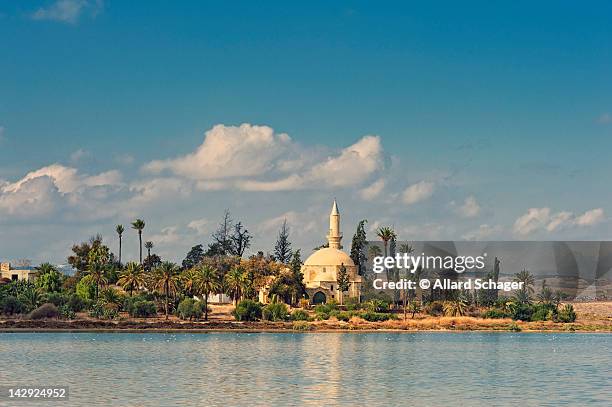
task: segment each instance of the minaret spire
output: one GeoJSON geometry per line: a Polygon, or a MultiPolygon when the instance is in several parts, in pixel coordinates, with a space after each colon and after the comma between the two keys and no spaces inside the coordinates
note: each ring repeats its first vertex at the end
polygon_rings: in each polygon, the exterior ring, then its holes
{"type": "Polygon", "coordinates": [[[330,224],[328,237],[328,243],[330,248],[341,249],[341,243],[342,235],[340,231],[340,215],[337,204],[336,199],[334,200],[332,208],[330,215],[330,224]]]}

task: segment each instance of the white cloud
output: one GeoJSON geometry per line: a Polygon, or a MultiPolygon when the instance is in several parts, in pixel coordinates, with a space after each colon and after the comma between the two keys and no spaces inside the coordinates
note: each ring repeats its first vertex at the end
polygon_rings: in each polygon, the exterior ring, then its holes
{"type": "Polygon", "coordinates": [[[571,212],[566,211],[562,211],[552,215],[548,224],[546,227],[546,231],[552,232],[557,230],[567,225],[571,219],[573,215],[571,212]]]}
{"type": "Polygon", "coordinates": [[[274,168],[275,164],[291,147],[291,140],[286,133],[276,134],[272,128],[265,126],[256,126],[248,124],[243,124],[238,127],[234,126],[217,125],[207,132],[204,141],[195,152],[175,159],[152,161],[144,167],[147,172],[158,173],[167,170],[175,174],[194,180],[202,180],[254,176],[263,174],[274,168]]]}
{"type": "Polygon", "coordinates": [[[602,208],[593,209],[588,211],[581,215],[576,218],[575,223],[580,226],[591,226],[600,223],[604,218],[604,212],[602,208]]]}
{"type": "Polygon", "coordinates": [[[158,201],[170,201],[180,197],[184,198],[190,196],[193,189],[191,184],[177,178],[165,177],[163,178],[155,178],[133,183],[130,187],[130,191],[133,195],[129,202],[131,207],[142,204],[158,201]]]}
{"type": "Polygon", "coordinates": [[[360,197],[364,200],[369,201],[373,200],[378,197],[380,193],[381,193],[385,186],[385,180],[381,178],[368,186],[364,188],[359,191],[360,197]]]}
{"type": "Polygon", "coordinates": [[[112,204],[104,201],[109,197],[109,191],[122,187],[120,172],[113,170],[94,175],[79,174],[77,169],[58,164],[54,164],[29,173],[19,180],[12,183],[8,182],[0,183],[0,211],[10,215],[28,218],[32,216],[53,215],[60,216],[65,219],[76,212],[84,219],[99,216],[108,216],[112,204]],[[70,212],[63,209],[72,209],[70,212]]]}
{"type": "Polygon", "coordinates": [[[427,199],[432,196],[435,188],[434,184],[432,182],[422,181],[412,185],[405,189],[402,195],[402,199],[405,204],[411,205],[416,203],[427,199]]]}
{"type": "Polygon", "coordinates": [[[208,234],[212,232],[214,228],[214,223],[209,220],[205,218],[197,219],[190,221],[187,225],[187,227],[193,230],[200,236],[208,234]]]}
{"type": "Polygon", "coordinates": [[[503,227],[499,225],[494,225],[482,224],[476,230],[469,231],[462,236],[462,239],[467,240],[484,240],[496,235],[503,231],[503,227]]]}
{"type": "Polygon", "coordinates": [[[338,187],[343,188],[361,184],[366,181],[383,166],[383,152],[379,136],[366,136],[335,154],[322,155],[318,149],[304,149],[299,146],[285,133],[276,133],[271,127],[243,124],[239,126],[217,125],[206,132],[204,142],[192,153],[173,159],[152,161],[143,167],[145,172],[157,174],[164,172],[169,172],[178,176],[197,181],[196,187],[201,190],[235,189],[251,191],[275,191],[338,187]]]}
{"type": "Polygon", "coordinates": [[[513,230],[516,234],[525,236],[540,230],[545,230],[549,232],[554,232],[565,228],[593,226],[604,220],[604,212],[602,208],[598,208],[587,211],[581,215],[575,216],[572,212],[566,211],[562,211],[552,214],[550,208],[532,208],[528,209],[527,213],[519,217],[515,222],[513,230]]]}
{"type": "Polygon", "coordinates": [[[58,0],[46,7],[40,7],[30,16],[34,20],[45,20],[56,21],[71,24],[76,24],[82,15],[87,13],[94,18],[103,8],[103,0],[97,0],[93,1],[85,0],[58,0]]]}
{"type": "Polygon", "coordinates": [[[53,164],[29,173],[19,181],[7,185],[2,188],[2,192],[7,193],[15,192],[20,189],[23,184],[31,180],[42,177],[49,177],[57,187],[59,192],[64,193],[71,193],[82,187],[90,187],[116,185],[121,182],[121,172],[114,170],[91,176],[78,174],[77,168],[68,167],[58,164],[53,164]]]}
{"type": "Polygon", "coordinates": [[[481,208],[479,204],[474,196],[470,196],[465,199],[463,204],[457,208],[457,212],[461,216],[467,218],[472,218],[477,216],[480,212],[481,208]]]}
{"type": "Polygon", "coordinates": [[[550,208],[529,208],[527,213],[521,216],[515,221],[513,229],[516,234],[523,235],[527,235],[531,233],[536,230],[545,226],[549,220],[550,216],[550,208]]]}

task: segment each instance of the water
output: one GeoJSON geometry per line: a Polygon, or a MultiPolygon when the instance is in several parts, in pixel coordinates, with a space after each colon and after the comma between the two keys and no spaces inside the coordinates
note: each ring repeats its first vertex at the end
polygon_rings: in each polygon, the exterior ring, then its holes
{"type": "MultiPolygon", "coordinates": [[[[169,334],[153,333],[0,333],[0,385],[68,385],[70,390],[69,403],[36,402],[30,405],[115,406],[171,406],[296,405],[397,406],[401,405],[434,406],[547,405],[612,405],[612,334],[458,333],[312,333],[296,334],[250,333],[169,334]]],[[[0,405],[28,406],[25,402],[5,404],[0,405]]]]}

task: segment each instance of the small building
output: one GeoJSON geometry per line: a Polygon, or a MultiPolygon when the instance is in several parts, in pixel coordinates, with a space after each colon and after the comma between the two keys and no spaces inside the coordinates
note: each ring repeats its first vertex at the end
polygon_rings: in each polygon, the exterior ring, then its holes
{"type": "Polygon", "coordinates": [[[340,215],[336,201],[334,200],[330,217],[330,224],[328,236],[328,247],[319,249],[309,256],[302,266],[302,271],[307,293],[311,303],[316,304],[325,303],[330,300],[335,300],[339,301],[342,295],[344,300],[348,298],[355,298],[359,300],[361,294],[362,278],[359,274],[356,266],[350,256],[341,249],[342,234],[340,230],[340,215]],[[341,293],[338,289],[338,273],[342,267],[346,268],[349,280],[349,288],[347,292],[341,293]]]}
{"type": "Polygon", "coordinates": [[[8,262],[2,262],[0,265],[0,279],[4,279],[14,281],[20,281],[24,280],[28,281],[32,281],[37,277],[37,272],[34,268],[30,267],[14,267],[8,262]]]}

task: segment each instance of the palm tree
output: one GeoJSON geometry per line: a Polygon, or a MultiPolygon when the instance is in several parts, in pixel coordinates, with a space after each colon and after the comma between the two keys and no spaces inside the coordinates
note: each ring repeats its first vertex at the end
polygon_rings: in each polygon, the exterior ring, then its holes
{"type": "Polygon", "coordinates": [[[139,239],[139,258],[141,266],[143,264],[142,259],[142,230],[144,229],[145,225],[145,224],[144,220],[140,219],[136,219],[131,225],[132,225],[132,229],[134,229],[138,231],[139,239]]]}
{"type": "Polygon", "coordinates": [[[105,269],[103,265],[97,262],[89,263],[87,274],[90,279],[96,286],[96,292],[95,290],[96,299],[98,298],[99,290],[100,286],[105,286],[108,282],[105,276],[105,269]]]}
{"type": "Polygon", "coordinates": [[[524,269],[520,272],[515,274],[515,276],[513,280],[516,282],[523,283],[523,289],[530,293],[533,293],[534,291],[535,278],[534,277],[528,270],[524,269]]]}
{"type": "Polygon", "coordinates": [[[134,262],[127,262],[125,270],[121,275],[117,282],[124,290],[129,291],[131,297],[134,289],[138,289],[146,283],[145,274],[141,266],[134,262]]]}
{"type": "MultiPolygon", "coordinates": [[[[376,235],[383,241],[384,247],[384,256],[387,257],[388,255],[388,245],[390,241],[396,238],[396,235],[392,228],[388,227],[381,227],[376,231],[376,235]]],[[[389,281],[389,272],[385,266],[386,272],[387,281],[389,281]]]]}
{"type": "Polygon", "coordinates": [[[213,293],[221,290],[222,286],[221,282],[217,274],[216,270],[209,266],[205,265],[199,265],[194,269],[195,281],[192,288],[195,294],[196,293],[203,296],[204,300],[204,304],[205,322],[208,317],[208,298],[210,293],[213,293]]]}
{"type": "Polygon", "coordinates": [[[57,268],[53,265],[50,263],[46,262],[41,264],[36,268],[38,271],[38,276],[39,276],[53,272],[57,272],[57,268]]]}
{"type": "Polygon", "coordinates": [[[179,277],[178,272],[178,266],[171,262],[165,261],[160,266],[155,269],[154,280],[154,288],[165,295],[165,309],[166,321],[169,316],[169,296],[175,294],[177,290],[179,277]]]}
{"type": "Polygon", "coordinates": [[[451,301],[445,301],[443,306],[444,314],[447,316],[463,316],[465,313],[467,304],[461,299],[456,299],[451,301]]]}
{"type": "Polygon", "coordinates": [[[149,241],[146,241],[144,245],[144,246],[147,250],[147,259],[150,259],[151,255],[151,250],[154,246],[153,242],[149,241]]]}
{"type": "Polygon", "coordinates": [[[119,237],[119,257],[118,255],[119,264],[121,264],[122,252],[122,235],[124,231],[124,226],[120,224],[116,226],[116,231],[119,237]]]}
{"type": "Polygon", "coordinates": [[[236,305],[242,295],[242,290],[245,285],[246,281],[245,274],[242,269],[238,267],[234,267],[226,274],[224,280],[225,286],[227,291],[233,299],[234,305],[236,305]]]}

